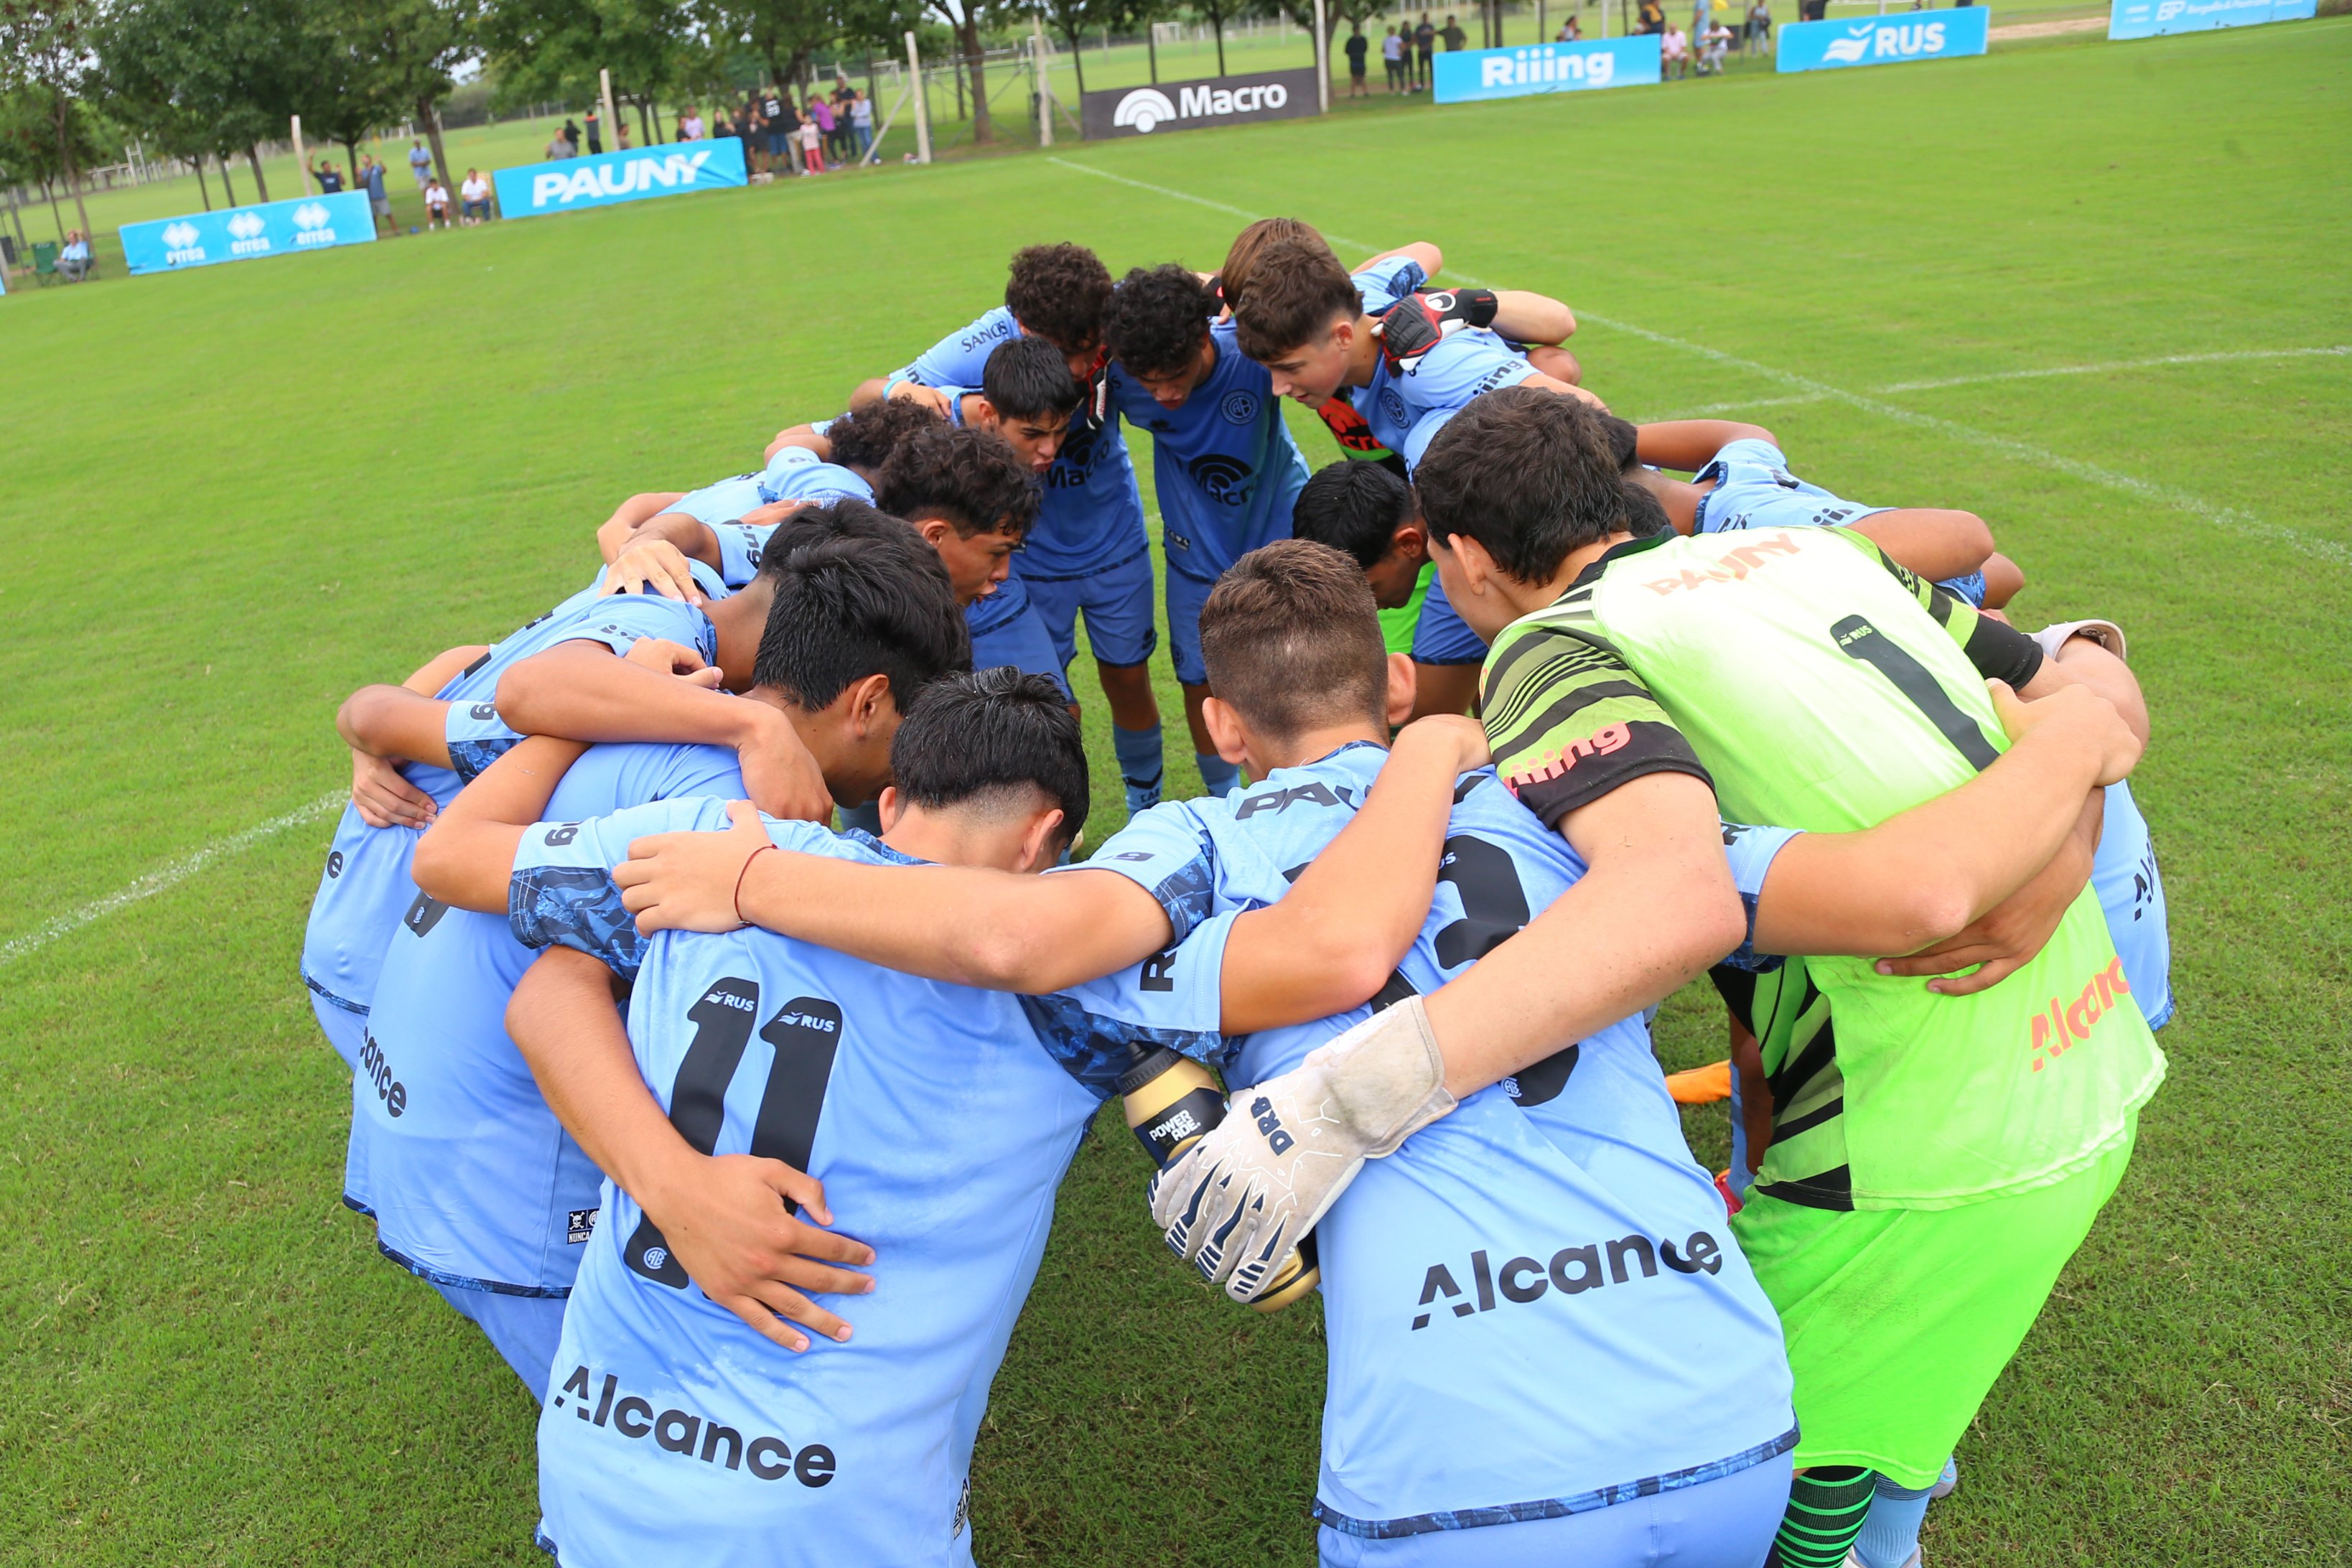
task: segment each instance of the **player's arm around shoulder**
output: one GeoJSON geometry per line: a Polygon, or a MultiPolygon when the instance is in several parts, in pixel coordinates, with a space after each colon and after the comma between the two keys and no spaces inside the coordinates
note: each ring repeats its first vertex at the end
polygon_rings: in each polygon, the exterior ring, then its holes
{"type": "Polygon", "coordinates": [[[1693,474],[1706,468],[1729,446],[1742,440],[1759,441],[1771,447],[1776,457],[1780,451],[1776,436],[1765,427],[1742,422],[1707,419],[1652,422],[1636,426],[1636,456],[1643,464],[1693,474]]]}
{"type": "Polygon", "coordinates": [[[524,831],[541,819],[562,776],[586,749],[583,744],[546,736],[530,736],[507,752],[460,793],[418,843],[411,872],[419,888],[430,897],[454,907],[499,914],[507,911],[509,877],[524,831]]]}
{"type": "Polygon", "coordinates": [[[725,835],[665,834],[640,839],[614,875],[640,930],[726,931],[753,924],[925,978],[994,990],[1042,994],[1115,973],[1170,946],[1173,934],[1169,916],[1150,891],[1128,877],[1080,867],[1045,878],[966,866],[892,867],[776,848],[748,806],[737,806],[725,835]]]}

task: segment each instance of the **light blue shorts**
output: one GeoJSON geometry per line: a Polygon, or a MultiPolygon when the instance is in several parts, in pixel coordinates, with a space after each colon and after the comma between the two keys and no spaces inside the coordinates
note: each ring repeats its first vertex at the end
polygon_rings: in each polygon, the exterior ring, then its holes
{"type": "Polygon", "coordinates": [[[1025,579],[1030,604],[1044,623],[1065,668],[1076,656],[1076,624],[1082,610],[1090,650],[1098,664],[1129,668],[1147,662],[1158,646],[1152,603],[1153,567],[1147,549],[1085,578],[1025,579]]]}
{"type": "Polygon", "coordinates": [[[551,1371],[558,1349],[566,1302],[563,1298],[523,1296],[427,1281],[459,1314],[475,1322],[541,1405],[545,1404],[551,1371]]]}
{"type": "Polygon", "coordinates": [[[1171,568],[1167,572],[1164,591],[1172,665],[1179,682],[1188,686],[1205,686],[1208,679],[1201,652],[1199,627],[1201,613],[1213,585],[1171,568]]]}
{"type": "Polygon", "coordinates": [[[1042,619],[1027,600],[1025,587],[1014,577],[1000,586],[995,594],[974,603],[966,613],[971,636],[973,668],[983,669],[1010,664],[1026,674],[1045,675],[1052,679],[1066,699],[1070,693],[1063,665],[1042,619]]]}
{"type": "Polygon", "coordinates": [[[1318,1535],[1321,1568],[1757,1568],[1765,1559],[1788,1504],[1792,1459],[1786,1453],[1709,1482],[1655,1493],[1560,1518],[1421,1533],[1389,1539],[1364,1539],[1320,1526],[1318,1535]]]}

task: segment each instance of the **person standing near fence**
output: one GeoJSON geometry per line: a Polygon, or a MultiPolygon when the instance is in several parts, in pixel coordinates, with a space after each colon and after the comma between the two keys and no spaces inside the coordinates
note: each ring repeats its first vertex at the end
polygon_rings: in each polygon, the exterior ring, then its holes
{"type": "Polygon", "coordinates": [[[421,193],[428,188],[429,174],[433,161],[421,138],[414,140],[412,149],[407,157],[413,176],[421,193]]]}
{"type": "Polygon", "coordinates": [[[852,89],[851,112],[851,125],[856,140],[856,154],[861,161],[870,153],[874,137],[872,100],[861,89],[852,89]]]}
{"type": "Polygon", "coordinates": [[[821,99],[812,97],[807,103],[807,116],[801,122],[797,132],[802,156],[803,173],[813,175],[824,174],[825,166],[822,147],[823,123],[820,115],[824,111],[821,99]]]}
{"type": "Polygon", "coordinates": [[[385,185],[384,166],[371,156],[363,153],[361,180],[368,196],[375,220],[386,234],[395,234],[397,230],[385,185]]]}
{"type": "Polygon", "coordinates": [[[604,151],[602,138],[602,124],[597,108],[593,104],[584,114],[584,122],[587,151],[592,155],[601,154],[604,151]]]}
{"type": "Polygon", "coordinates": [[[1351,21],[1351,32],[1344,46],[1349,63],[1349,97],[1369,97],[1368,65],[1369,41],[1362,33],[1360,22],[1351,21]]]}
{"type": "Polygon", "coordinates": [[[1750,0],[1745,18],[1746,44],[1747,52],[1751,56],[1769,52],[1772,20],[1768,0],[1750,0]]]}
{"type": "Polygon", "coordinates": [[[1417,67],[1414,90],[1423,90],[1432,87],[1433,75],[1433,57],[1436,30],[1432,24],[1429,13],[1424,10],[1413,32],[1417,67]]]}
{"type": "Polygon", "coordinates": [[[309,165],[310,172],[319,184],[322,194],[340,194],[344,188],[343,172],[331,161],[321,165],[314,157],[309,165]]]}
{"type": "Polygon", "coordinates": [[[1389,89],[1392,95],[1409,89],[1405,61],[1405,44],[1395,26],[1389,26],[1381,46],[1389,89]]]}
{"type": "Polygon", "coordinates": [[[690,106],[683,111],[678,121],[678,139],[681,142],[704,140],[705,124],[698,109],[690,106]]]}

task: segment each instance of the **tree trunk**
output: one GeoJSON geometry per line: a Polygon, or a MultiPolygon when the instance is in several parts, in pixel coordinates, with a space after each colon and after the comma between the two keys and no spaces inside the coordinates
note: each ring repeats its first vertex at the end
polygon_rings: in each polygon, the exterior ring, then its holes
{"type": "Polygon", "coordinates": [[[341,142],[346,152],[350,180],[345,188],[349,191],[364,191],[359,176],[359,155],[357,152],[355,138],[347,138],[341,142]]]}
{"type": "Polygon", "coordinates": [[[652,122],[648,121],[646,103],[646,99],[638,98],[635,104],[642,139],[641,145],[650,148],[658,139],[656,133],[658,125],[657,115],[652,122]]]}
{"type": "Polygon", "coordinates": [[[233,207],[239,205],[235,195],[228,163],[225,157],[219,157],[216,153],[224,183],[226,205],[233,207]]]}
{"type": "Polygon", "coordinates": [[[73,194],[84,242],[92,246],[94,267],[95,256],[94,242],[84,203],[79,174],[73,158],[68,130],[70,101],[60,93],[56,100],[55,121],[62,167],[73,194]]]}
{"type": "Polygon", "coordinates": [[[426,128],[427,138],[440,182],[446,188],[457,189],[447,160],[443,140],[441,121],[436,105],[429,99],[419,97],[416,109],[426,128]]]}
{"type": "Polygon", "coordinates": [[[45,197],[52,208],[53,221],[60,245],[64,244],[65,231],[52,181],[45,178],[42,183],[45,197]]]}
{"type": "Polygon", "coordinates": [[[269,199],[261,163],[258,155],[257,145],[248,144],[247,154],[260,202],[267,203],[269,199]]]}
{"type": "Polygon", "coordinates": [[[1156,51],[1156,24],[1147,19],[1146,23],[1150,80],[1154,85],[1158,83],[1156,51]]]}
{"type": "Polygon", "coordinates": [[[966,0],[966,19],[960,30],[965,51],[965,64],[970,71],[973,124],[973,141],[976,145],[992,143],[993,140],[992,125],[985,85],[984,64],[977,16],[970,8],[970,0],[966,0]]]}
{"type": "Polygon", "coordinates": [[[1066,41],[1069,42],[1078,93],[1082,101],[1087,89],[1084,79],[1082,50],[1073,36],[1066,36],[1066,41]]]}
{"type": "Polygon", "coordinates": [[[1223,15],[1213,15],[1212,23],[1214,35],[1218,67],[1218,74],[1221,78],[1227,73],[1222,27],[1223,15]]]}
{"type": "Polygon", "coordinates": [[[199,181],[200,194],[206,212],[210,212],[212,208],[209,197],[208,189],[202,166],[202,159],[200,154],[194,161],[195,173],[199,181]]]}

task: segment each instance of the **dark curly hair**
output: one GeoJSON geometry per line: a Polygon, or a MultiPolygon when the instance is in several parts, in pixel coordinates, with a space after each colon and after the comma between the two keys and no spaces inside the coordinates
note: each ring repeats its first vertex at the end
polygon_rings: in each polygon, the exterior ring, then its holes
{"type": "Polygon", "coordinates": [[[1129,372],[1140,376],[1165,377],[1191,371],[1199,359],[1202,342],[1220,308],[1216,297],[1190,269],[1170,263],[1151,269],[1133,268],[1113,291],[1102,315],[1102,336],[1110,354],[1129,372]]]}
{"type": "Polygon", "coordinates": [[[1027,468],[1003,437],[992,431],[940,426],[917,432],[903,442],[874,480],[877,505],[913,524],[938,519],[949,521],[961,537],[996,531],[1024,536],[1034,520],[1040,497],[1027,468]]]}
{"type": "Polygon", "coordinates": [[[1106,267],[1091,249],[1071,242],[1026,247],[1013,256],[1004,302],[1024,331],[1043,336],[1068,353],[1081,353],[1099,342],[1103,310],[1114,285],[1106,267]]]}
{"type": "Polygon", "coordinates": [[[835,419],[824,434],[831,449],[833,462],[872,475],[882,468],[894,450],[908,437],[921,430],[944,424],[940,414],[927,405],[908,400],[886,398],[835,419]]]}

